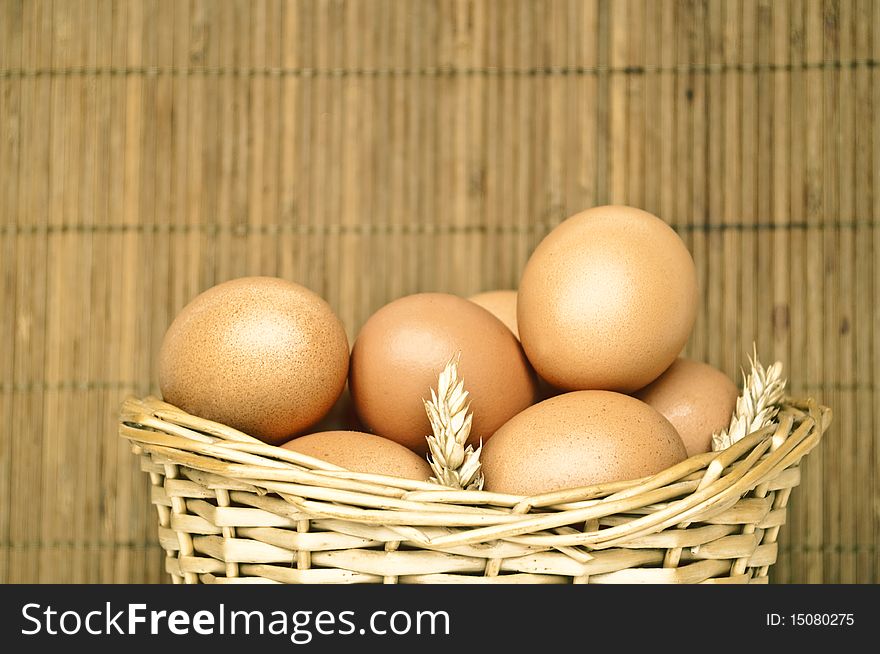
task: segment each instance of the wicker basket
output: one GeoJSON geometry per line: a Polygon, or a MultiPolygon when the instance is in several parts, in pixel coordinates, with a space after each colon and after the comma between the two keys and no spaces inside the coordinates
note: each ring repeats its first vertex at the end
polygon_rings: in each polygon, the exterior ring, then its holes
{"type": "Polygon", "coordinates": [[[831,420],[831,411],[811,401],[786,401],[774,425],[751,434],[724,451],[697,455],[650,478],[562,491],[527,498],[481,491],[456,491],[425,482],[350,472],[310,457],[262,443],[234,429],[193,416],[154,398],[126,400],[121,412],[120,435],[130,441],[152,483],[152,501],[159,515],[159,540],[166,553],[166,569],[176,583],[767,583],[768,568],[777,558],[777,538],[791,491],[800,481],[799,461],[817,445],[831,420]]]}

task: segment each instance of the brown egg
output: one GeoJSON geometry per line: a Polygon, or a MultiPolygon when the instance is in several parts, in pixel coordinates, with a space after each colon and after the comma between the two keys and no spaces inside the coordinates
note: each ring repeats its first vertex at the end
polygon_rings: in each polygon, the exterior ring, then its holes
{"type": "Polygon", "coordinates": [[[345,329],[327,303],[315,293],[295,283],[271,277],[245,277],[219,284],[200,294],[183,309],[166,332],[159,356],[159,384],[165,400],[193,414],[231,426],[272,444],[283,442],[321,419],[331,408],[343,389],[348,369],[349,349],[345,329]]]}
{"type": "Polygon", "coordinates": [[[519,335],[517,326],[516,307],[517,291],[513,290],[499,290],[480,293],[469,297],[469,300],[481,306],[494,315],[506,325],[518,339],[519,335]]]}
{"type": "Polygon", "coordinates": [[[696,317],[698,298],[696,271],[691,255],[675,231],[658,218],[638,209],[618,205],[593,208],[568,218],[543,239],[527,262],[518,291],[517,320],[521,342],[537,373],[553,385],[568,390],[600,389],[633,392],[654,380],[677,358],[689,337],[696,317]]]}
{"type": "MultiPolygon", "coordinates": [[[[490,291],[473,295],[467,299],[485,308],[502,321],[515,335],[519,340],[516,312],[516,306],[517,290],[500,290],[498,291],[490,291]]],[[[537,383],[536,400],[542,400],[566,392],[551,385],[541,377],[537,375],[537,383]]]]}
{"type": "Polygon", "coordinates": [[[712,434],[728,426],[735,408],[738,390],[733,381],[721,371],[705,363],[685,358],[678,358],[660,377],[633,395],[654,408],[668,419],[682,437],[689,456],[710,451],[712,447],[712,434]]]}
{"type": "Polygon", "coordinates": [[[357,416],[351,396],[347,384],[341,394],[328,413],[315,424],[310,427],[310,431],[315,432],[342,431],[362,431],[362,426],[357,416]]]}
{"type": "Polygon", "coordinates": [[[481,456],[486,490],[523,495],[529,495],[601,483],[634,479],[654,474],[684,460],[687,454],[683,442],[670,423],[650,406],[630,396],[608,391],[576,391],[554,397],[526,409],[500,428],[484,447],[481,456]]]}
{"type": "Polygon", "coordinates": [[[439,374],[451,357],[460,352],[460,375],[472,401],[473,421],[470,442],[489,439],[496,429],[518,412],[533,403],[537,382],[520,345],[509,329],[487,310],[463,298],[443,293],[422,293],[401,298],[381,308],[365,323],[353,346],[349,384],[355,406],[361,421],[369,431],[379,433],[419,453],[427,452],[426,436],[431,432],[423,401],[437,385],[439,374]]]}
{"type": "Polygon", "coordinates": [[[282,447],[337,465],[354,472],[379,474],[424,481],[433,475],[427,461],[401,445],[381,436],[353,431],[330,431],[305,435],[285,443],[282,447]]]}

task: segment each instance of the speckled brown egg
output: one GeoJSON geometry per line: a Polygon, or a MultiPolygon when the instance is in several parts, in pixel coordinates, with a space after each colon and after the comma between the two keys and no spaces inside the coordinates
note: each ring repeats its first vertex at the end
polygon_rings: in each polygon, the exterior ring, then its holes
{"type": "Polygon", "coordinates": [[[738,398],[738,389],[732,380],[721,371],[705,363],[685,358],[678,358],[660,377],[633,395],[654,408],[668,419],[682,437],[689,456],[710,451],[712,443],[712,435],[729,425],[738,398]]]}
{"type": "Polygon", "coordinates": [[[422,481],[426,480],[433,474],[426,460],[399,444],[377,435],[354,431],[328,431],[301,436],[286,443],[281,447],[328,462],[354,472],[388,475],[422,481]]]}
{"type": "Polygon", "coordinates": [[[532,406],[514,417],[499,429],[483,449],[481,458],[486,490],[523,495],[529,495],[601,483],[634,479],[654,474],[686,459],[685,446],[672,425],[654,409],[633,397],[609,391],[576,391],[557,396],[532,406]]]}
{"type": "Polygon", "coordinates": [[[517,338],[519,338],[516,311],[517,291],[513,290],[498,290],[479,293],[468,298],[471,301],[481,306],[497,317],[500,320],[510,329],[517,338]]]}
{"type": "Polygon", "coordinates": [[[473,421],[470,442],[489,439],[498,427],[534,401],[536,386],[535,377],[518,341],[509,329],[487,310],[463,298],[444,293],[422,293],[400,298],[383,307],[370,317],[361,330],[353,346],[349,383],[356,410],[367,431],[379,433],[419,453],[427,451],[426,437],[431,431],[423,402],[437,386],[439,374],[451,357],[460,352],[460,374],[472,401],[473,421]]]}
{"type": "Polygon", "coordinates": [[[599,389],[632,393],[655,379],[678,357],[690,335],[697,312],[698,294],[695,264],[684,243],[671,227],[652,214],[629,206],[602,206],[569,217],[542,240],[529,259],[524,270],[518,292],[517,319],[521,343],[537,373],[553,385],[566,390],[599,389]]]}
{"type": "Polygon", "coordinates": [[[349,350],[346,332],[326,301],[305,287],[282,279],[266,277],[245,277],[219,284],[198,295],[177,316],[165,334],[159,357],[159,383],[164,399],[190,413],[234,427],[271,444],[283,442],[321,419],[331,408],[344,388],[348,369],[349,350]]]}

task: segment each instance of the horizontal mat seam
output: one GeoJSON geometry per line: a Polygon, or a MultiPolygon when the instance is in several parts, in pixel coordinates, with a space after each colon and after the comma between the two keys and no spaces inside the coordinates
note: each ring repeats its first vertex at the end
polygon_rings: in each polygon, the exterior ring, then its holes
{"type": "MultiPolygon", "coordinates": [[[[236,225],[225,225],[213,223],[183,224],[121,224],[117,223],[80,225],[62,224],[27,225],[0,225],[0,235],[11,234],[17,235],[59,233],[190,233],[199,232],[209,235],[230,234],[236,236],[255,234],[276,235],[285,233],[298,235],[379,234],[394,233],[415,234],[472,233],[514,234],[523,233],[542,233],[550,231],[556,224],[536,223],[528,225],[418,224],[406,225],[333,224],[317,225],[290,224],[236,225]]],[[[858,220],[827,223],[783,222],[670,224],[678,232],[750,231],[819,230],[846,230],[877,229],[880,223],[870,220],[858,220]]]]}
{"type": "Polygon", "coordinates": [[[253,77],[386,77],[507,76],[575,76],[613,74],[638,75],[658,73],[691,73],[704,74],[734,72],[791,72],[811,70],[835,70],[877,67],[880,62],[874,59],[854,59],[850,60],[827,60],[780,64],[774,63],[693,63],[676,65],[580,66],[539,66],[523,68],[476,67],[449,67],[443,66],[411,68],[382,67],[378,68],[254,67],[236,68],[217,67],[101,66],[73,66],[53,68],[17,68],[0,70],[0,78],[55,77],[72,76],[216,76],[253,77]]]}

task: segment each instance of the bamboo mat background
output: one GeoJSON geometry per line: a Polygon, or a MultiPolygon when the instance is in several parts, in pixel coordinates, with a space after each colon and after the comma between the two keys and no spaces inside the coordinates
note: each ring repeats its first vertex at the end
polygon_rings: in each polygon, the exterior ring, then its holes
{"type": "Polygon", "coordinates": [[[146,478],[116,434],[115,412],[125,395],[155,392],[156,355],[165,327],[189,298],[219,281],[247,274],[277,275],[304,283],[325,296],[353,334],[372,311],[393,298],[425,289],[462,293],[515,286],[526,257],[544,234],[567,215],[600,203],[627,203],[655,212],[679,230],[695,257],[704,298],[689,352],[736,377],[755,340],[762,360],[782,359],[796,395],[812,394],[835,409],[835,422],[822,447],[806,460],[802,486],[794,493],[773,578],[776,582],[880,582],[878,470],[880,427],[880,261],[880,1],[418,1],[228,1],[0,0],[0,582],[155,582],[165,580],[146,478]]]}

